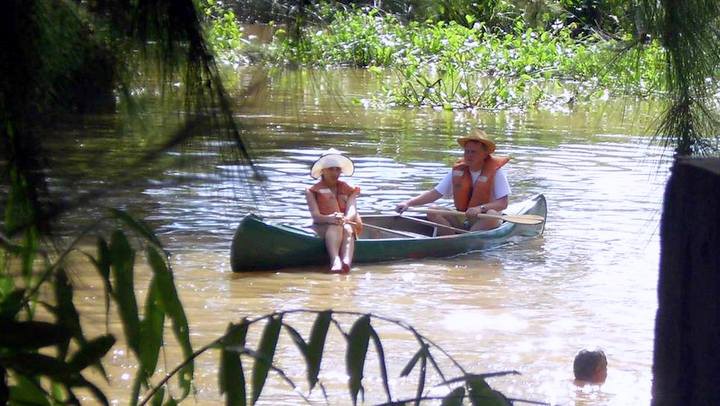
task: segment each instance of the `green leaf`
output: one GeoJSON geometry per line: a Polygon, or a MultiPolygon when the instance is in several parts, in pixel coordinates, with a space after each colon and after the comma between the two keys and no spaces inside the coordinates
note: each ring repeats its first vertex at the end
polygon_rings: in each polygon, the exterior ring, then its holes
{"type": "Polygon", "coordinates": [[[234,346],[245,347],[246,337],[249,325],[246,319],[244,319],[238,324],[230,323],[227,329],[222,341],[223,345],[228,346],[234,346]]]}
{"type": "Polygon", "coordinates": [[[327,310],[319,313],[316,318],[312,327],[309,341],[307,349],[307,361],[308,365],[307,376],[311,391],[317,383],[323,355],[327,334],[332,318],[332,310],[327,310]]]}
{"type": "Polygon", "coordinates": [[[427,350],[421,358],[421,362],[417,388],[416,393],[416,400],[415,405],[420,405],[420,399],[424,391],[425,384],[426,379],[427,365],[427,350]]]}
{"type": "Polygon", "coordinates": [[[28,376],[36,376],[41,375],[50,377],[61,382],[69,382],[74,377],[80,376],[68,363],[42,354],[32,353],[21,353],[11,356],[0,357],[0,364],[9,369],[15,370],[21,374],[28,376]]]}
{"type": "Polygon", "coordinates": [[[234,347],[244,348],[248,326],[247,320],[243,320],[240,324],[230,324],[222,341],[221,357],[219,377],[219,386],[221,394],[226,393],[226,405],[246,405],[246,384],[240,354],[234,347]]]}
{"type": "Polygon", "coordinates": [[[111,263],[109,249],[107,243],[102,237],[98,237],[97,246],[97,259],[88,253],[83,252],[86,257],[96,268],[103,282],[104,288],[105,313],[106,327],[107,332],[109,329],[110,297],[112,293],[112,284],[110,278],[110,271],[111,263]]]}
{"type": "Polygon", "coordinates": [[[134,231],[159,248],[162,247],[162,244],[152,230],[145,223],[140,220],[137,220],[130,215],[124,211],[112,208],[110,210],[113,215],[124,223],[134,231]]]}
{"type": "Polygon", "coordinates": [[[140,325],[140,339],[142,344],[140,348],[140,359],[141,367],[144,371],[146,377],[152,376],[155,371],[159,357],[160,349],[163,343],[163,336],[165,316],[164,311],[156,278],[153,278],[150,283],[145,303],[144,313],[144,317],[140,325]]]}
{"type": "MultiPolygon", "coordinates": [[[[67,328],[71,333],[72,337],[76,337],[81,344],[86,341],[81,328],[78,313],[73,303],[73,288],[64,269],[60,267],[55,274],[55,282],[53,286],[55,292],[56,306],[54,311],[57,317],[59,324],[67,328]]],[[[64,359],[67,353],[70,338],[59,345],[59,358],[64,359]]]]}
{"type": "Polygon", "coordinates": [[[354,323],[347,337],[348,343],[348,348],[346,354],[346,366],[349,377],[349,386],[353,404],[357,404],[357,399],[358,393],[362,388],[362,383],[364,367],[369,342],[370,332],[370,315],[364,315],[354,323]]]}
{"type": "Polygon", "coordinates": [[[220,379],[220,390],[221,394],[226,393],[226,406],[239,405],[243,406],[246,405],[246,395],[244,373],[240,356],[238,352],[223,348],[221,351],[221,356],[220,371],[219,375],[220,379]]]}
{"type": "MultiPolygon", "coordinates": [[[[45,406],[50,406],[50,402],[48,401],[49,395],[44,391],[40,385],[22,374],[15,374],[14,376],[15,386],[10,386],[9,391],[10,399],[13,399],[13,404],[22,405],[45,406]]],[[[0,404],[4,404],[1,400],[0,398],[0,404]]]]}
{"type": "Polygon", "coordinates": [[[0,304],[0,319],[14,319],[15,317],[21,310],[25,291],[24,289],[16,289],[6,296],[0,304]]]}
{"type": "Polygon", "coordinates": [[[153,396],[151,400],[151,406],[162,406],[162,402],[164,399],[165,391],[164,387],[160,387],[153,396]]]}
{"type": "Polygon", "coordinates": [[[464,387],[458,387],[445,396],[442,401],[441,406],[460,406],[463,404],[463,400],[465,395],[465,391],[464,387]]]}
{"type": "Polygon", "coordinates": [[[500,392],[494,390],[487,384],[485,380],[480,377],[475,376],[467,381],[468,391],[468,396],[473,406],[513,406],[500,392]]]}
{"type": "Polygon", "coordinates": [[[0,405],[6,405],[10,397],[10,390],[7,384],[7,370],[0,365],[0,405]]]}
{"type": "Polygon", "coordinates": [[[271,317],[268,321],[263,332],[258,349],[258,358],[255,359],[252,376],[252,403],[255,404],[261,393],[264,385],[271,365],[273,360],[280,331],[282,324],[282,315],[271,317]]]}
{"type": "Polygon", "coordinates": [[[70,359],[69,363],[76,371],[80,371],[92,364],[98,363],[102,358],[110,349],[115,344],[115,338],[111,335],[103,335],[91,340],[81,347],[70,359]]]}
{"type": "MultiPolygon", "coordinates": [[[[157,284],[160,294],[160,299],[166,315],[171,319],[174,334],[183,352],[183,356],[187,359],[192,357],[193,349],[190,341],[189,328],[186,315],[183,307],[178,295],[171,270],[167,266],[165,260],[160,255],[157,250],[152,247],[148,247],[147,254],[149,263],[154,273],[157,284]]],[[[179,382],[183,390],[182,398],[184,398],[189,394],[194,373],[194,362],[190,361],[182,369],[179,374],[179,382]]]]}
{"type": "Polygon", "coordinates": [[[307,364],[308,360],[308,346],[302,337],[299,332],[289,325],[285,324],[284,326],[286,330],[289,334],[292,340],[298,348],[301,353],[307,364]]]}
{"type": "Polygon", "coordinates": [[[112,235],[109,250],[112,274],[114,282],[114,294],[122,322],[126,339],[129,345],[138,356],[140,355],[139,345],[140,327],[140,323],[137,303],[134,290],[134,251],[130,246],[127,239],[122,231],[116,230],[112,235]]]}
{"type": "Polygon", "coordinates": [[[0,343],[0,347],[7,347],[17,349],[36,349],[52,345],[58,345],[70,339],[71,333],[66,327],[59,325],[46,322],[34,321],[24,321],[20,322],[4,319],[0,319],[0,343]]]}
{"type": "Polygon", "coordinates": [[[403,369],[400,374],[401,377],[405,377],[409,375],[414,367],[421,356],[424,356],[425,352],[425,348],[424,346],[418,350],[409,361],[405,367],[403,369]]]}
{"type": "Polygon", "coordinates": [[[369,329],[370,336],[373,340],[378,357],[379,364],[381,377],[383,382],[383,387],[386,393],[388,399],[388,403],[392,403],[392,398],[388,382],[388,378],[387,369],[386,365],[384,352],[380,338],[374,328],[370,324],[369,329]]]}
{"type": "Polygon", "coordinates": [[[110,296],[113,291],[112,288],[112,284],[110,278],[110,271],[111,263],[109,247],[106,241],[101,237],[99,237],[97,243],[97,261],[94,262],[103,282],[105,289],[104,295],[105,301],[105,308],[106,330],[109,329],[107,324],[109,319],[110,303],[110,296]]]}

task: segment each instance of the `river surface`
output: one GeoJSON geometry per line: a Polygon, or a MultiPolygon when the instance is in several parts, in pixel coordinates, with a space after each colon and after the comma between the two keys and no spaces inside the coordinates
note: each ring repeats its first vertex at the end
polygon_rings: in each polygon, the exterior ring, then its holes
{"type": "MultiPolygon", "coordinates": [[[[222,335],[228,323],[277,311],[300,309],[330,309],[368,313],[404,321],[435,342],[472,373],[517,370],[522,375],[492,378],[488,382],[508,396],[563,405],[649,405],[659,251],[659,220],[669,161],[646,133],[659,111],[658,105],[622,100],[565,106],[552,110],[451,112],[431,109],[365,108],[363,103],[381,90],[376,76],[348,69],[324,73],[301,71],[282,73],[250,96],[238,95],[253,79],[251,72],[236,73],[237,114],[266,183],[237,178],[248,168],[218,161],[209,167],[166,171],[165,178],[187,179],[172,186],[163,183],[113,195],[113,201],[153,223],[172,256],[178,289],[189,318],[193,345],[199,347],[222,335]],[[497,140],[497,154],[513,157],[506,167],[512,190],[511,202],[542,192],[549,203],[544,237],[456,257],[355,266],[349,275],[327,274],[320,268],[293,269],[288,272],[231,273],[228,254],[233,232],[243,215],[252,212],[273,222],[308,225],[303,189],[312,183],[308,168],[322,151],[331,147],[347,152],[357,164],[354,177],[347,179],[363,188],[358,205],[362,213],[388,212],[398,202],[433,186],[461,154],[454,139],[478,124],[497,140]],[[573,386],[573,356],[582,349],[602,348],[608,356],[608,379],[603,386],[573,386]]],[[[413,336],[379,320],[374,324],[384,342],[391,383],[398,399],[412,397],[417,374],[399,379],[399,373],[417,349],[413,336]]],[[[86,323],[96,335],[105,331],[99,285],[88,266],[76,272],[79,290],[75,296],[86,323]]],[[[321,374],[331,404],[349,404],[341,342],[335,336],[321,374]]],[[[113,403],[125,404],[135,368],[123,345],[117,345],[107,359],[113,403]]],[[[223,401],[217,389],[218,354],[212,352],[197,359],[196,403],[217,405],[223,401]]],[[[304,402],[272,371],[260,402],[264,404],[299,404],[304,402]]],[[[286,336],[279,343],[280,364],[305,389],[302,358],[286,336]]],[[[366,403],[385,401],[372,348],[366,368],[366,403]]],[[[306,336],[314,319],[311,315],[293,315],[292,324],[306,336]]],[[[171,337],[167,336],[169,357],[178,352],[171,337]]],[[[138,276],[140,287],[147,281],[147,269],[138,276]]],[[[311,400],[322,405],[322,396],[315,390],[311,400]]],[[[445,363],[449,378],[459,374],[445,363]]],[[[347,331],[353,318],[345,318],[347,331]]],[[[442,394],[442,386],[429,392],[442,394]]]]}

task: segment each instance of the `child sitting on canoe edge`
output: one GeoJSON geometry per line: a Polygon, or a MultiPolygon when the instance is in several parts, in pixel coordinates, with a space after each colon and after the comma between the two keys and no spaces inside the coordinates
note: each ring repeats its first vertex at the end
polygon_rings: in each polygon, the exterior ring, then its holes
{"type": "Polygon", "coordinates": [[[329,256],[331,272],[350,272],[354,251],[355,240],[362,230],[362,221],[356,207],[356,199],[360,192],[360,188],[339,180],[341,175],[353,176],[354,170],[354,165],[351,159],[332,148],[323,154],[311,167],[310,177],[320,180],[312,186],[307,188],[305,193],[308,207],[314,223],[313,227],[315,231],[325,242],[325,246],[329,256]]]}
{"type": "Polygon", "coordinates": [[[607,359],[605,354],[602,350],[598,349],[594,351],[590,351],[583,349],[576,356],[574,360],[573,367],[575,378],[575,384],[579,386],[583,386],[587,384],[599,385],[604,383],[607,377],[607,359]]]}

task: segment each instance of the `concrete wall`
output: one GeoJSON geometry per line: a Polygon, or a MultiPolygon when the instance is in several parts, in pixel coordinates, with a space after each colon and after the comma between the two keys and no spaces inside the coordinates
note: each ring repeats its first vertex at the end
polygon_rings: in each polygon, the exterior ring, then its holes
{"type": "Polygon", "coordinates": [[[674,164],[671,177],[666,188],[661,226],[661,254],[658,290],[659,305],[656,321],[653,376],[653,405],[720,405],[720,159],[680,159],[674,164]]]}

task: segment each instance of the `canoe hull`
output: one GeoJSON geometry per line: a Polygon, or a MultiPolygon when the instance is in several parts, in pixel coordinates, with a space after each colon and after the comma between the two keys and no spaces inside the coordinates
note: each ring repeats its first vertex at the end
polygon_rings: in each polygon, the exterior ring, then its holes
{"type": "MultiPolygon", "coordinates": [[[[311,232],[288,226],[267,224],[255,215],[251,214],[243,218],[235,234],[231,248],[231,265],[234,272],[256,271],[315,265],[326,265],[328,260],[323,241],[311,232]]],[[[544,229],[544,223],[537,225],[524,225],[505,223],[493,230],[438,237],[425,237],[417,238],[392,236],[394,238],[370,238],[368,226],[356,243],[354,263],[365,263],[433,257],[446,257],[494,247],[518,238],[530,238],[540,236],[544,229]]],[[[404,216],[364,216],[365,223],[380,225],[389,229],[405,229],[406,231],[427,232],[421,228],[432,228],[427,226],[410,226],[404,216]]],[[[544,196],[537,195],[508,209],[507,213],[518,214],[534,214],[546,217],[547,208],[544,196]]]]}

